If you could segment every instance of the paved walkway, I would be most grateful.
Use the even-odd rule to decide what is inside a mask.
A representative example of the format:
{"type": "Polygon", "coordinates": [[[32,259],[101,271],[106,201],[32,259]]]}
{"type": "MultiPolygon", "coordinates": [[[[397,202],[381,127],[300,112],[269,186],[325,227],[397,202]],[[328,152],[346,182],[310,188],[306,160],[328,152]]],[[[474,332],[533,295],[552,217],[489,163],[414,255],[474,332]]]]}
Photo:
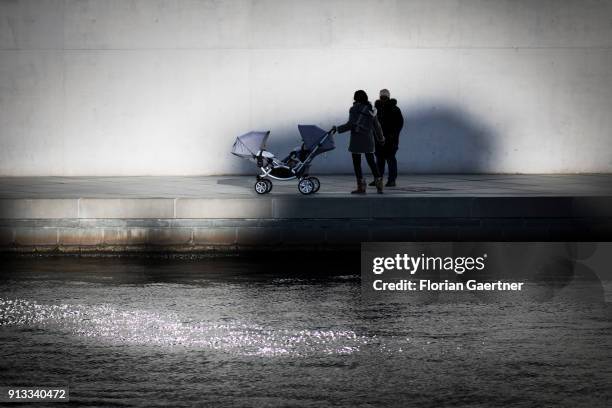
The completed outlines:
{"type": "Polygon", "coordinates": [[[231,251],[264,247],[277,249],[301,247],[324,248],[347,245],[356,250],[363,241],[498,241],[502,240],[535,241],[609,241],[612,237],[612,175],[403,175],[395,188],[390,188],[382,195],[377,195],[372,187],[366,196],[349,196],[355,184],[352,175],[321,176],[321,191],[306,197],[297,192],[297,182],[276,182],[270,195],[260,196],[253,191],[254,177],[238,176],[203,177],[56,177],[0,178],[0,251],[52,252],[115,251],[231,251]]]}
{"type": "MultiPolygon", "coordinates": [[[[214,176],[202,177],[188,176],[184,177],[171,176],[167,177],[26,177],[0,178],[0,199],[88,198],[247,198],[257,196],[253,189],[254,176],[214,176]]],[[[385,189],[384,197],[525,197],[612,196],[612,174],[574,175],[462,175],[402,175],[398,181],[398,187],[385,189]]],[[[354,189],[354,177],[347,175],[324,175],[319,177],[321,181],[321,190],[315,195],[320,198],[348,196],[348,192],[354,189]]],[[[266,197],[300,197],[296,181],[281,182],[275,180],[273,191],[266,197]]],[[[374,188],[369,188],[369,197],[377,196],[374,188]]]]}

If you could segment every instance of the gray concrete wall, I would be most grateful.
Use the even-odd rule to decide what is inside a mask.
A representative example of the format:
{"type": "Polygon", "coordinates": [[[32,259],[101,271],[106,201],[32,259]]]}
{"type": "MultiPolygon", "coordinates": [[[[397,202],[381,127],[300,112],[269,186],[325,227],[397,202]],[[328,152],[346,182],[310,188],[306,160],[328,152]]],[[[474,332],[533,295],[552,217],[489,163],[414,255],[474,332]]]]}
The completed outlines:
{"type": "MultiPolygon", "coordinates": [[[[365,88],[373,97],[380,88],[387,87],[398,100],[407,120],[399,151],[400,170],[419,172],[612,172],[612,1],[585,0],[363,0],[327,1],[255,0],[201,1],[189,0],[0,0],[0,175],[156,175],[249,173],[254,169],[228,153],[235,135],[253,129],[271,129],[270,148],[281,155],[297,143],[297,123],[314,123],[326,128],[345,120],[354,89],[365,88]]],[[[319,171],[350,172],[346,137],[338,136],[339,149],[316,162],[319,171]]]]}

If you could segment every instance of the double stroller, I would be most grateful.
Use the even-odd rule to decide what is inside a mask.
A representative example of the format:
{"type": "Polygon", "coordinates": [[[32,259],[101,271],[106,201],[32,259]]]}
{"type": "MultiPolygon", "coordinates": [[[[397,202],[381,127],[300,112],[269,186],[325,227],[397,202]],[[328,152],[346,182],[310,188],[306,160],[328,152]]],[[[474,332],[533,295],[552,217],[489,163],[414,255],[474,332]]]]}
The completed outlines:
{"type": "Polygon", "coordinates": [[[310,166],[315,157],[325,152],[333,150],[335,146],[333,136],[335,129],[327,131],[313,125],[298,125],[298,129],[302,139],[302,144],[290,152],[288,156],[280,160],[273,154],[266,150],[266,143],[271,131],[252,131],[237,137],[232,148],[232,154],[253,161],[262,172],[257,176],[254,188],[257,194],[265,194],[271,192],[273,185],[271,179],[282,181],[298,180],[298,188],[299,192],[306,195],[316,193],[320,187],[319,178],[309,175],[310,166]]]}

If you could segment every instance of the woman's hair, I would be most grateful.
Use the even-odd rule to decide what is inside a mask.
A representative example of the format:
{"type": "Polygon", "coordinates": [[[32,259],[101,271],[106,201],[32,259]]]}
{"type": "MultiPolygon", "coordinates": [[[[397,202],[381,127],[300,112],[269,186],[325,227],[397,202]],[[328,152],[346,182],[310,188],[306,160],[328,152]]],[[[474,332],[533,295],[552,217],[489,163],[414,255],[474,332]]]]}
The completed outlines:
{"type": "Polygon", "coordinates": [[[356,102],[365,103],[369,103],[367,93],[363,90],[357,90],[354,94],[354,99],[356,102]]]}

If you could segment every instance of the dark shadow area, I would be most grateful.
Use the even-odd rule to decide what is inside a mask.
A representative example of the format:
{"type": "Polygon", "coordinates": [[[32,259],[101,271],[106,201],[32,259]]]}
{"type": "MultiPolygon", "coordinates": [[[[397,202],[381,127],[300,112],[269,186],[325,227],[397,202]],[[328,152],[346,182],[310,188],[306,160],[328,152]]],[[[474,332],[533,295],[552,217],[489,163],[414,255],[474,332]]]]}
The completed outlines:
{"type": "Polygon", "coordinates": [[[435,106],[411,107],[403,110],[405,124],[400,137],[399,149],[397,154],[398,164],[400,172],[419,173],[485,173],[495,171],[491,166],[494,156],[493,131],[484,120],[477,120],[459,109],[441,105],[435,106]]]}
{"type": "MultiPolygon", "coordinates": [[[[245,179],[244,177],[228,178],[230,177],[217,180],[217,184],[222,185],[226,185],[230,186],[239,187],[251,190],[253,187],[253,179],[245,179]]],[[[418,192],[433,192],[452,191],[452,189],[439,187],[427,186],[423,187],[423,186],[398,186],[393,188],[393,191],[418,192]]]]}
{"type": "Polygon", "coordinates": [[[451,191],[453,190],[449,188],[433,187],[422,187],[408,186],[406,187],[394,187],[394,191],[418,192],[438,192],[447,191],[451,191]]]}
{"type": "Polygon", "coordinates": [[[278,278],[288,279],[323,280],[339,276],[353,275],[356,280],[360,272],[360,258],[358,252],[337,251],[322,253],[309,257],[303,252],[286,251],[274,254],[254,252],[238,256],[218,257],[192,257],[145,254],[129,256],[51,256],[6,254],[0,257],[0,283],[15,280],[64,280],[113,284],[129,284],[140,285],[160,283],[191,284],[204,284],[217,281],[230,282],[263,282],[278,278]],[[294,262],[298,257],[301,262],[294,262]]]}

